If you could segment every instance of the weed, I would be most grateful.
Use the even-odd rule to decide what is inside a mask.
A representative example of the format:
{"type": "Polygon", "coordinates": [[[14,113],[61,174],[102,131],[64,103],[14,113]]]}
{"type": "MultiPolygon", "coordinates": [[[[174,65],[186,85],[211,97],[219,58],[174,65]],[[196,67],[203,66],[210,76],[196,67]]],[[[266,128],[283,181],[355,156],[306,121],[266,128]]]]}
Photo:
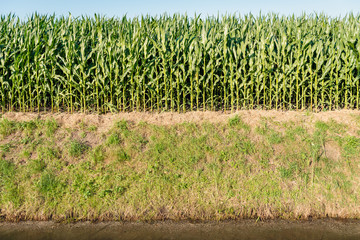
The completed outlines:
{"type": "Polygon", "coordinates": [[[121,149],[119,149],[116,154],[117,158],[117,161],[122,162],[130,160],[130,157],[125,150],[121,149]]]}
{"type": "Polygon", "coordinates": [[[6,153],[10,152],[10,149],[14,147],[11,143],[7,143],[3,145],[0,145],[0,150],[3,152],[1,153],[6,153]]]}
{"type": "Polygon", "coordinates": [[[98,146],[96,147],[92,150],[90,155],[93,162],[96,164],[104,161],[105,157],[105,154],[102,146],[98,146]]]}
{"type": "Polygon", "coordinates": [[[85,130],[87,126],[83,119],[82,119],[79,124],[79,126],[81,130],[85,130]]]}
{"type": "Polygon", "coordinates": [[[121,140],[117,133],[114,133],[110,135],[107,139],[107,145],[119,145],[121,142],[121,140]]]}
{"type": "Polygon", "coordinates": [[[48,137],[50,137],[54,135],[59,126],[57,122],[53,119],[49,120],[46,120],[45,123],[45,135],[48,137]]]}
{"type": "Polygon", "coordinates": [[[342,147],[344,156],[346,157],[350,157],[355,155],[359,153],[360,143],[360,138],[359,138],[352,136],[347,136],[343,138],[341,142],[342,147]]]}
{"type": "Polygon", "coordinates": [[[230,118],[229,117],[228,124],[231,127],[237,127],[245,130],[248,131],[250,130],[250,126],[244,123],[242,119],[238,116],[240,115],[235,115],[234,117],[230,118]]]}
{"type": "Polygon", "coordinates": [[[40,193],[41,193],[45,196],[50,197],[54,197],[58,192],[58,188],[60,184],[59,180],[57,178],[54,173],[48,172],[43,172],[38,182],[37,181],[37,186],[40,193]]]}
{"type": "Polygon", "coordinates": [[[295,126],[294,128],[290,126],[287,126],[286,129],[285,138],[289,139],[291,141],[295,141],[297,138],[297,136],[302,137],[305,135],[306,131],[303,127],[299,126],[295,126]]]}
{"type": "Polygon", "coordinates": [[[16,130],[16,125],[14,121],[11,121],[6,118],[4,118],[0,120],[0,133],[3,138],[8,136],[16,130]]]}
{"type": "Polygon", "coordinates": [[[154,147],[155,152],[158,154],[162,154],[166,149],[166,147],[164,143],[160,142],[161,143],[156,143],[154,147]]]}
{"type": "Polygon", "coordinates": [[[93,132],[97,131],[97,126],[93,125],[90,125],[88,128],[88,130],[93,132]]]}
{"type": "Polygon", "coordinates": [[[46,168],[46,164],[44,160],[39,159],[35,159],[30,161],[29,166],[33,173],[34,172],[41,172],[46,168]]]}
{"type": "Polygon", "coordinates": [[[347,125],[346,125],[342,123],[335,122],[332,118],[328,124],[329,128],[330,131],[335,133],[338,134],[344,133],[347,128],[348,128],[347,125]]]}
{"type": "Polygon", "coordinates": [[[282,137],[281,133],[275,131],[275,130],[271,130],[268,132],[270,132],[267,137],[267,139],[270,145],[271,144],[278,144],[282,142],[283,141],[283,137],[282,137]]]}
{"type": "Polygon", "coordinates": [[[240,117],[237,115],[233,116],[235,117],[229,118],[228,123],[230,127],[233,127],[239,124],[241,121],[240,117]]]}
{"type": "Polygon", "coordinates": [[[262,121],[260,126],[256,126],[255,131],[257,133],[261,135],[266,135],[266,134],[268,131],[268,125],[266,121],[262,121]]]}
{"type": "Polygon", "coordinates": [[[127,121],[123,120],[120,121],[116,123],[116,127],[123,131],[129,130],[128,129],[128,125],[127,121]]]}
{"type": "Polygon", "coordinates": [[[29,149],[25,149],[21,152],[21,156],[26,159],[29,159],[31,155],[31,151],[30,153],[29,149]]]}
{"type": "Polygon", "coordinates": [[[82,155],[89,147],[84,143],[77,140],[72,140],[68,142],[68,151],[70,156],[74,157],[78,157],[82,155]]]}
{"type": "Polygon", "coordinates": [[[240,141],[239,141],[235,143],[235,147],[239,150],[244,154],[249,155],[247,154],[252,154],[254,152],[255,148],[254,144],[249,140],[242,140],[240,141]]]}
{"type": "Polygon", "coordinates": [[[79,134],[80,138],[85,138],[87,136],[86,132],[80,132],[79,134]]]}
{"type": "Polygon", "coordinates": [[[22,122],[19,124],[21,128],[25,133],[25,134],[29,136],[30,135],[32,135],[35,130],[40,126],[42,122],[41,122],[37,120],[29,120],[31,121],[22,122]]]}
{"type": "Polygon", "coordinates": [[[325,132],[330,128],[328,124],[322,121],[317,121],[315,124],[315,128],[321,132],[325,132]]]}
{"type": "Polygon", "coordinates": [[[106,197],[107,196],[112,195],[113,191],[112,189],[103,189],[105,190],[101,190],[99,194],[99,197],[102,198],[106,197]]]}
{"type": "Polygon", "coordinates": [[[123,186],[117,186],[114,188],[114,192],[121,196],[122,195],[124,194],[127,188],[123,186]]]}
{"type": "Polygon", "coordinates": [[[26,144],[24,145],[31,143],[33,139],[33,138],[29,136],[26,136],[20,140],[21,145],[22,144],[26,144]]]}
{"type": "Polygon", "coordinates": [[[262,167],[266,169],[267,168],[269,167],[269,159],[267,158],[261,157],[260,159],[260,163],[262,167]]]}
{"type": "Polygon", "coordinates": [[[74,190],[79,192],[85,199],[87,199],[93,196],[97,192],[98,188],[98,186],[95,179],[91,179],[89,180],[84,178],[86,177],[82,174],[76,174],[75,177],[73,184],[73,186],[74,190]]]}
{"type": "Polygon", "coordinates": [[[292,178],[297,169],[297,165],[296,163],[292,163],[289,165],[290,166],[286,168],[282,166],[278,169],[280,173],[281,178],[292,178]]]}
{"type": "MultiPolygon", "coordinates": [[[[15,165],[12,163],[6,160],[0,158],[0,176],[3,178],[10,178],[14,176],[15,174],[15,165]]],[[[0,181],[1,183],[1,178],[0,181]]]]}
{"type": "Polygon", "coordinates": [[[46,159],[44,160],[50,161],[55,159],[60,158],[60,154],[58,150],[54,147],[40,145],[38,148],[38,156],[42,159],[46,159]]]}

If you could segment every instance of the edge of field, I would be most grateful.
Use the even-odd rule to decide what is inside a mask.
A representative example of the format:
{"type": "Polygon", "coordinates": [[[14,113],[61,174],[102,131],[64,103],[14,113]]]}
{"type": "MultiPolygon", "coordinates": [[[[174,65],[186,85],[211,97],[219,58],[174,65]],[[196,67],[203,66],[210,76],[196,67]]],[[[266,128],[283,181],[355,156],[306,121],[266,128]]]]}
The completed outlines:
{"type": "Polygon", "coordinates": [[[154,113],[148,112],[126,112],[102,114],[68,113],[61,112],[59,113],[53,113],[11,112],[7,112],[1,115],[4,118],[14,121],[44,120],[53,119],[59,123],[62,127],[73,127],[82,122],[88,124],[97,126],[98,130],[104,132],[110,130],[116,121],[123,120],[135,123],[144,122],[151,124],[168,126],[186,122],[195,123],[226,123],[230,117],[239,116],[247,124],[251,126],[256,126],[265,118],[278,122],[301,122],[310,124],[319,121],[328,121],[332,120],[346,125],[351,128],[347,129],[351,132],[355,126],[354,117],[360,116],[360,111],[356,110],[341,110],[322,112],[298,111],[259,110],[240,110],[235,112],[207,111],[196,111],[183,113],[169,112],[154,113]]]}

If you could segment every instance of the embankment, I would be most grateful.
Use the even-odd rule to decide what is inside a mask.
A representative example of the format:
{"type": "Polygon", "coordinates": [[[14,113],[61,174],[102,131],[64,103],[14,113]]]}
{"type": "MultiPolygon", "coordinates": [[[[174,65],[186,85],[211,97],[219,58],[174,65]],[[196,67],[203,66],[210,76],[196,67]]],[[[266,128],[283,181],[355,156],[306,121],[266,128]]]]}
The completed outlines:
{"type": "Polygon", "coordinates": [[[207,112],[191,112],[183,114],[169,113],[152,114],[148,113],[124,113],[103,115],[11,113],[2,114],[0,121],[0,218],[7,221],[28,220],[48,220],[65,221],[88,220],[92,221],[115,220],[217,220],[251,218],[260,219],[284,218],[288,219],[331,218],[360,218],[360,112],[347,110],[316,113],[293,111],[260,111],[252,110],[233,113],[207,112]]]}

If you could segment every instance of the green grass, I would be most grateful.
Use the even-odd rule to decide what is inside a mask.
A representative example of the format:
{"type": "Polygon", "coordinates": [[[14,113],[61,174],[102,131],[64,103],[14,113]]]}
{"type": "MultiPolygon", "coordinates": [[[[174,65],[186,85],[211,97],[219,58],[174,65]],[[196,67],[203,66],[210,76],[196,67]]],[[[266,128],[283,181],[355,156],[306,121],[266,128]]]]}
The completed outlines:
{"type": "Polygon", "coordinates": [[[68,143],[68,152],[71,157],[78,157],[82,155],[88,148],[88,146],[84,143],[78,140],[70,140],[68,143]]]}
{"type": "Polygon", "coordinates": [[[308,125],[302,122],[278,122],[265,118],[257,125],[248,125],[238,115],[223,123],[186,123],[163,126],[122,121],[115,123],[111,130],[104,132],[93,131],[86,126],[67,129],[53,121],[42,121],[16,122],[0,118],[0,125],[13,126],[12,130],[0,132],[2,139],[0,143],[2,154],[0,158],[0,218],[7,220],[27,219],[80,220],[148,220],[171,219],[215,220],[249,218],[274,218],[299,219],[313,217],[333,217],[360,218],[358,193],[360,189],[358,173],[360,169],[360,136],[351,135],[347,130],[349,126],[334,121],[313,123],[308,125]],[[21,141],[25,135],[32,141],[21,141]],[[85,139],[79,133],[86,133],[85,139]],[[343,130],[339,131],[340,124],[343,130]]]}
{"type": "Polygon", "coordinates": [[[107,144],[110,145],[116,145],[120,144],[121,141],[118,135],[119,134],[114,133],[110,135],[107,140],[107,144]]]}

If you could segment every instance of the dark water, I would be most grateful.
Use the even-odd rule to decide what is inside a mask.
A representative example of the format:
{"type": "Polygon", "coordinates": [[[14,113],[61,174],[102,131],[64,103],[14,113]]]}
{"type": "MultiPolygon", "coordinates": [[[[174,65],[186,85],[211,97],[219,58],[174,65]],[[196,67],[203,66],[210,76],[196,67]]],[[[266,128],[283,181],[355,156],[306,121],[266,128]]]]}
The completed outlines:
{"type": "Polygon", "coordinates": [[[208,240],[217,239],[239,239],[260,240],[265,239],[270,240],[301,239],[305,240],[348,239],[360,240],[360,221],[345,221],[323,220],[300,222],[279,221],[257,222],[248,220],[248,221],[229,222],[191,223],[186,222],[178,223],[171,222],[151,223],[100,223],[96,224],[92,223],[61,224],[49,222],[0,223],[0,240],[8,240],[12,239],[17,240],[74,239],[78,240],[97,239],[194,239],[204,239],[208,240]]]}

